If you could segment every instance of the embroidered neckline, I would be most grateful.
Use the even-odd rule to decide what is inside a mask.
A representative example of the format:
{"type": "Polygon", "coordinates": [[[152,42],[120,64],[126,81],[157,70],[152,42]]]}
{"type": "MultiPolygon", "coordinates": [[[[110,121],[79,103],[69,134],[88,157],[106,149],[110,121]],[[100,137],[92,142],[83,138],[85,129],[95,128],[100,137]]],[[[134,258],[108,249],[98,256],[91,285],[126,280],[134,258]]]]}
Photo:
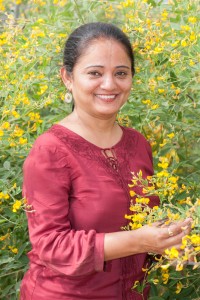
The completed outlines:
{"type": "Polygon", "coordinates": [[[76,154],[88,160],[88,163],[93,164],[95,168],[98,165],[104,167],[107,173],[114,177],[120,186],[127,191],[128,186],[125,186],[123,178],[129,178],[132,170],[130,168],[130,154],[133,160],[137,150],[138,136],[137,132],[131,129],[122,127],[123,133],[121,140],[111,148],[107,148],[103,149],[93,144],[72,131],[60,124],[55,124],[47,131],[55,136],[59,139],[76,154]],[[115,158],[114,160],[106,157],[105,153],[107,150],[113,152],[115,158]],[[131,149],[131,154],[126,150],[131,149]]]}

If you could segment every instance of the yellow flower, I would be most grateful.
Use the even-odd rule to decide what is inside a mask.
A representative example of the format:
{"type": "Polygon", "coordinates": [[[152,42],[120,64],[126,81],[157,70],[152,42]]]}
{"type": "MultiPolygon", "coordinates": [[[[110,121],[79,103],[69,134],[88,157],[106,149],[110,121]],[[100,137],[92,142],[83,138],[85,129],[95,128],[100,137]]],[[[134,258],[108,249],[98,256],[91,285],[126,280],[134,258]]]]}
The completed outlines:
{"type": "Polygon", "coordinates": [[[148,204],[150,200],[151,199],[143,197],[141,198],[136,198],[136,203],[144,204],[148,204]]]}
{"type": "Polygon", "coordinates": [[[167,135],[170,139],[174,139],[173,138],[175,135],[173,132],[171,133],[170,133],[167,135]]]}
{"type": "Polygon", "coordinates": [[[14,204],[13,205],[13,209],[12,210],[13,212],[17,212],[17,210],[19,210],[22,204],[22,201],[20,200],[16,200],[14,204]]]}
{"type": "Polygon", "coordinates": [[[188,20],[189,23],[195,24],[197,22],[197,18],[195,17],[189,17],[188,20]]]}
{"type": "Polygon", "coordinates": [[[154,53],[157,54],[162,52],[163,50],[163,48],[161,47],[157,47],[154,49],[154,53]]]}
{"type": "Polygon", "coordinates": [[[125,214],[124,218],[125,216],[125,219],[132,219],[132,216],[130,215],[125,214]]]}
{"type": "Polygon", "coordinates": [[[168,180],[172,183],[176,183],[178,181],[178,177],[172,176],[171,177],[170,176],[168,180]]]}
{"type": "Polygon", "coordinates": [[[179,43],[179,40],[176,41],[171,44],[172,47],[177,47],[179,43]]]}
{"type": "Polygon", "coordinates": [[[170,248],[172,249],[167,249],[165,250],[165,254],[168,256],[170,260],[172,260],[176,258],[178,258],[179,254],[178,250],[174,247],[170,248]]]}
{"type": "Polygon", "coordinates": [[[167,170],[163,170],[159,172],[155,175],[159,178],[164,177],[168,177],[169,175],[168,171],[167,170]]]}
{"type": "Polygon", "coordinates": [[[132,286],[133,289],[137,287],[139,283],[138,279],[136,282],[135,280],[133,287],[132,286]]]}
{"type": "Polygon", "coordinates": [[[159,282],[159,280],[157,279],[153,279],[153,282],[156,286],[159,282]]]}
{"type": "Polygon", "coordinates": [[[164,284],[168,284],[167,283],[169,279],[169,272],[168,267],[169,269],[170,264],[166,264],[168,265],[163,265],[161,266],[162,272],[162,280],[164,284]]]}
{"type": "Polygon", "coordinates": [[[24,138],[20,137],[19,140],[19,144],[22,145],[26,144],[27,142],[27,138],[24,138]]]}
{"type": "Polygon", "coordinates": [[[46,85],[42,85],[40,88],[39,92],[36,94],[40,95],[44,94],[48,88],[48,86],[46,85]]]}
{"type": "Polygon", "coordinates": [[[30,112],[28,115],[31,121],[36,122],[42,123],[42,120],[40,118],[40,114],[38,113],[30,112]]]}
{"type": "Polygon", "coordinates": [[[200,235],[194,234],[193,235],[192,234],[190,238],[192,243],[193,244],[197,246],[200,245],[200,235]]]}
{"type": "Polygon", "coordinates": [[[196,63],[192,60],[190,60],[189,63],[190,66],[194,66],[195,64],[196,63]]]}
{"type": "Polygon", "coordinates": [[[1,127],[4,129],[9,129],[10,127],[10,123],[8,122],[4,122],[1,127]]]}
{"type": "Polygon", "coordinates": [[[137,194],[132,190],[130,190],[130,196],[133,197],[137,194]]]}
{"type": "Polygon", "coordinates": [[[188,42],[187,44],[186,40],[182,40],[181,42],[181,46],[184,47],[188,46],[188,42]]]}
{"type": "Polygon", "coordinates": [[[1,192],[0,193],[0,199],[5,199],[6,200],[10,198],[10,197],[7,193],[1,192]]]}
{"type": "Polygon", "coordinates": [[[177,283],[176,290],[176,294],[179,294],[181,291],[183,287],[182,283],[180,281],[177,283]]]}
{"type": "Polygon", "coordinates": [[[13,133],[13,137],[21,137],[23,135],[24,131],[24,130],[18,127],[18,125],[16,125],[13,133]]]}
{"type": "Polygon", "coordinates": [[[158,104],[155,104],[151,106],[151,109],[154,110],[160,107],[159,106],[158,104]]]}
{"type": "Polygon", "coordinates": [[[8,233],[3,236],[0,236],[0,241],[3,241],[9,237],[11,235],[8,233]]]}
{"type": "Polygon", "coordinates": [[[4,131],[0,129],[0,137],[3,136],[4,136],[4,131]]]}
{"type": "Polygon", "coordinates": [[[20,116],[18,112],[14,110],[13,112],[12,110],[12,114],[15,118],[19,118],[20,116]]]}
{"type": "Polygon", "coordinates": [[[145,99],[147,100],[142,100],[142,103],[149,105],[151,104],[151,100],[149,99],[145,99]]]}
{"type": "Polygon", "coordinates": [[[155,206],[154,205],[153,210],[158,210],[159,208],[159,206],[155,206]]]}
{"type": "Polygon", "coordinates": [[[180,262],[176,265],[176,271],[182,271],[183,269],[183,264],[184,263],[180,262]]]}
{"type": "Polygon", "coordinates": [[[190,36],[190,40],[191,42],[195,41],[197,37],[196,36],[194,32],[192,32],[190,36]]]}
{"type": "Polygon", "coordinates": [[[181,29],[186,31],[190,31],[192,29],[187,25],[181,25],[181,29]]]}
{"type": "Polygon", "coordinates": [[[169,165],[168,162],[164,162],[164,161],[160,163],[158,163],[158,166],[164,169],[167,169],[169,165]]]}
{"type": "Polygon", "coordinates": [[[162,20],[166,20],[168,16],[168,12],[165,10],[161,13],[162,19],[162,20]]]}
{"type": "Polygon", "coordinates": [[[161,269],[165,271],[170,267],[170,264],[165,264],[167,265],[161,265],[161,269]]]}
{"type": "Polygon", "coordinates": [[[158,92],[161,94],[165,92],[165,89],[158,89],[158,92]]]}
{"type": "Polygon", "coordinates": [[[18,249],[16,247],[10,246],[9,245],[9,249],[15,254],[17,254],[18,253],[18,249]]]}

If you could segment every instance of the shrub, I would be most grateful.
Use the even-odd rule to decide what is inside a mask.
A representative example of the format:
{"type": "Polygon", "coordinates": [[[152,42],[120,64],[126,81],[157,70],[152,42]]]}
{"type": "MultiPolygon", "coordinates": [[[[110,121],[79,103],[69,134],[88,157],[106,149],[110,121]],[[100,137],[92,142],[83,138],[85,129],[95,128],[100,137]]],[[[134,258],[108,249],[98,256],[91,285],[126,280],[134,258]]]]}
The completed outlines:
{"type": "MultiPolygon", "coordinates": [[[[64,101],[65,89],[62,85],[59,76],[59,71],[62,61],[62,49],[67,35],[80,24],[91,21],[99,21],[112,22],[119,26],[130,36],[136,56],[136,75],[134,79],[132,92],[127,105],[120,112],[118,118],[122,124],[133,126],[144,134],[151,143],[154,155],[155,171],[160,172],[158,164],[163,157],[168,160],[170,171],[179,177],[180,186],[187,186],[184,196],[177,193],[173,203],[179,205],[187,213],[188,207],[187,197],[190,197],[192,204],[199,195],[200,167],[199,149],[200,137],[200,128],[199,117],[200,113],[199,88],[199,48],[198,1],[177,0],[163,1],[144,0],[138,1],[96,1],[86,0],[82,1],[52,0],[0,0],[0,19],[1,23],[0,34],[0,48],[1,60],[0,79],[1,83],[0,106],[1,117],[0,126],[1,165],[0,170],[0,268],[0,294],[2,299],[18,299],[20,281],[27,266],[26,252],[31,248],[28,241],[27,226],[24,210],[26,205],[21,193],[22,179],[22,165],[36,137],[58,120],[64,117],[72,109],[64,101]]],[[[151,300],[190,299],[199,299],[198,270],[194,271],[190,266],[179,272],[169,267],[167,275],[160,271],[148,279],[152,282],[152,293],[151,300]],[[155,276],[160,282],[156,285],[155,276]]]]}

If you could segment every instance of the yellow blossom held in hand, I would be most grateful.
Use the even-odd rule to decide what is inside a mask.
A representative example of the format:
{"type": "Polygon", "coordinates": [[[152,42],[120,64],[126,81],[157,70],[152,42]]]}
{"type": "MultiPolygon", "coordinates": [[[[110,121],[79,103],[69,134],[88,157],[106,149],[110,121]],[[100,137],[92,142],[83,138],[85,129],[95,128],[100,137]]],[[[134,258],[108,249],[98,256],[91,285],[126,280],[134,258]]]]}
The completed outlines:
{"type": "Polygon", "coordinates": [[[144,204],[148,204],[150,200],[151,199],[143,197],[141,198],[136,198],[136,203],[144,204]]]}
{"type": "Polygon", "coordinates": [[[161,269],[163,270],[167,270],[170,266],[170,264],[165,264],[167,265],[161,265],[161,269]]]}
{"type": "Polygon", "coordinates": [[[157,279],[153,279],[153,282],[156,286],[159,282],[159,280],[157,279]]]}
{"type": "Polygon", "coordinates": [[[170,260],[172,260],[176,258],[178,258],[179,254],[178,250],[174,247],[170,248],[172,249],[167,249],[165,250],[165,254],[168,256],[170,260]]]}
{"type": "Polygon", "coordinates": [[[130,196],[133,197],[137,194],[132,190],[130,190],[130,196]]]}
{"type": "Polygon", "coordinates": [[[176,266],[176,271],[182,271],[184,266],[182,262],[179,262],[176,266]]]}

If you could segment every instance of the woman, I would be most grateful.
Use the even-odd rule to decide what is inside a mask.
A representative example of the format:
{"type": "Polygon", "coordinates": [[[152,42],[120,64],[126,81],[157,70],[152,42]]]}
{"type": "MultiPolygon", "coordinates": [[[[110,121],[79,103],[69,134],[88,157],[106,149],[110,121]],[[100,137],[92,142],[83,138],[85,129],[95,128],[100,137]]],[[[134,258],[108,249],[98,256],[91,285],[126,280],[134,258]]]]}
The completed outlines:
{"type": "MultiPolygon", "coordinates": [[[[144,276],[142,269],[147,263],[147,252],[162,254],[166,248],[174,246],[179,247],[183,236],[190,231],[190,219],[172,225],[168,228],[161,228],[157,226],[146,226],[134,231],[121,231],[121,227],[127,225],[124,216],[128,211],[130,203],[128,185],[131,179],[131,171],[137,172],[141,169],[145,177],[153,173],[151,151],[149,144],[142,135],[135,130],[121,127],[116,122],[116,116],[119,110],[127,101],[131,88],[134,71],[134,63],[133,54],[130,42],[124,33],[114,25],[102,23],[89,23],[78,28],[70,35],[66,43],[64,53],[64,65],[61,69],[61,75],[68,92],[72,93],[74,102],[74,108],[73,112],[38,138],[24,164],[24,182],[23,191],[32,211],[27,213],[30,238],[33,250],[29,253],[30,267],[23,280],[21,288],[21,300],[55,300],[95,299],[121,300],[127,299],[134,300],[147,299],[148,291],[148,286],[142,296],[131,289],[135,280],[142,281],[144,276]],[[184,233],[181,228],[189,226],[184,233]]],[[[157,198],[151,197],[150,207],[158,204],[157,198]]]]}

